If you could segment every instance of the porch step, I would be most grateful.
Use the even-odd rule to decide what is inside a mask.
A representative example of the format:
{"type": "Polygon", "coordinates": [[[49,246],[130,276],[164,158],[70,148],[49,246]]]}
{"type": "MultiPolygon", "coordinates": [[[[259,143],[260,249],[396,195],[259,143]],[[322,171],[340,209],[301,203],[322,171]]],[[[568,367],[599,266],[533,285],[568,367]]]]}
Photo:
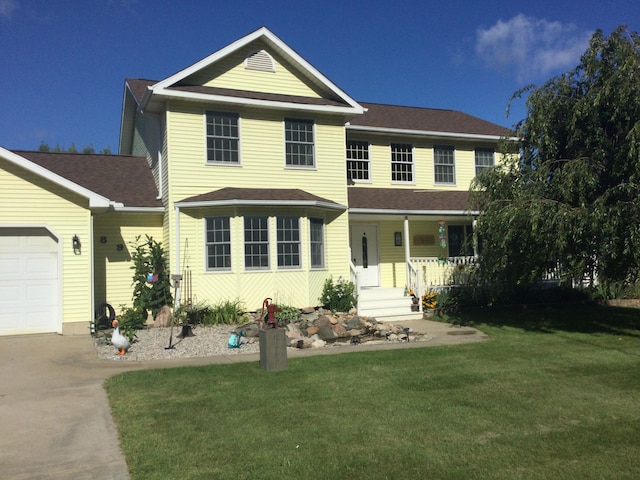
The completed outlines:
{"type": "Polygon", "coordinates": [[[364,288],[360,290],[358,315],[364,316],[373,317],[382,321],[391,321],[388,319],[401,320],[406,320],[421,317],[421,312],[411,312],[412,299],[408,296],[404,296],[404,288],[364,288]]]}

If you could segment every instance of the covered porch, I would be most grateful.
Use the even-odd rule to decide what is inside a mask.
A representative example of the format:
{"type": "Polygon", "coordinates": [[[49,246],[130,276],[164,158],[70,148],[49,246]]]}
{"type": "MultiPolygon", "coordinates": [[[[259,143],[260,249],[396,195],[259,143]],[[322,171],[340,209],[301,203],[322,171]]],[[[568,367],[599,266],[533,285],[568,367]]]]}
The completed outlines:
{"type": "Polygon", "coordinates": [[[384,316],[392,315],[389,305],[396,304],[395,312],[400,316],[404,312],[411,312],[411,301],[406,295],[411,290],[418,298],[427,290],[463,282],[468,277],[471,266],[475,264],[477,257],[477,242],[474,234],[475,212],[468,210],[468,192],[381,189],[354,187],[349,189],[349,213],[351,276],[358,289],[359,311],[374,314],[368,303],[384,298],[384,316]]]}

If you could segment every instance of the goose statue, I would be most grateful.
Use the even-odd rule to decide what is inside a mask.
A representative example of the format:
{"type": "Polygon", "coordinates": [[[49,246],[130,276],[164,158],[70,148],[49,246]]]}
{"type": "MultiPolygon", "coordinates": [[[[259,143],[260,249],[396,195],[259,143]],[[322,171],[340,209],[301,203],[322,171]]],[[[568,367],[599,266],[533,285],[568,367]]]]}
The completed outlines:
{"type": "Polygon", "coordinates": [[[118,320],[113,320],[112,325],[114,328],[111,338],[111,342],[118,350],[117,354],[122,355],[126,354],[130,346],[129,340],[120,333],[118,324],[118,320]]]}

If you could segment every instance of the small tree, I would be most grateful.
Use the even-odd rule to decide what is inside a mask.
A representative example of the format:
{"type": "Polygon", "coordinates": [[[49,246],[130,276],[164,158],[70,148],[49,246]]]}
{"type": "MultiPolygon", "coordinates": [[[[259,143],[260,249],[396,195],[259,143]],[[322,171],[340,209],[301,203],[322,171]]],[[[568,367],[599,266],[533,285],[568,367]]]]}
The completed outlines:
{"type": "Polygon", "coordinates": [[[173,300],[165,253],[161,243],[156,241],[151,237],[147,235],[143,242],[139,235],[132,244],[133,250],[132,259],[133,263],[131,267],[134,271],[133,280],[133,309],[146,320],[149,310],[154,318],[164,305],[173,306],[173,300]]]}

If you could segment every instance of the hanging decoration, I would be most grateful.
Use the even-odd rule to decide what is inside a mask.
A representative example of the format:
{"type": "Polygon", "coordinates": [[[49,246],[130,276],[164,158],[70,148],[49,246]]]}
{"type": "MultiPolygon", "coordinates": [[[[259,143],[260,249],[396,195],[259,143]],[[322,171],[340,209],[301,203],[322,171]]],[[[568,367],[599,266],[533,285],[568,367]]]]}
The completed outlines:
{"type": "Polygon", "coordinates": [[[446,235],[445,230],[445,224],[444,220],[439,220],[439,235],[440,245],[443,249],[447,247],[446,235]]]}

